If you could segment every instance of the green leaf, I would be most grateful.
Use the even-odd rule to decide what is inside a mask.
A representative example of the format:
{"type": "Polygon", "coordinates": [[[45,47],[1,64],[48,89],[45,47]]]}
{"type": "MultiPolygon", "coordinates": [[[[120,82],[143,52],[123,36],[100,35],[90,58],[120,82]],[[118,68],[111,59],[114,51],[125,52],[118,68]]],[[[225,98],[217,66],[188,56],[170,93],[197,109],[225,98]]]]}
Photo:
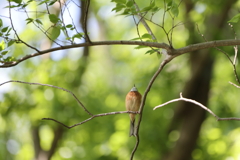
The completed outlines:
{"type": "Polygon", "coordinates": [[[171,11],[174,16],[177,17],[179,13],[178,6],[175,2],[173,2],[171,7],[171,11]]]}
{"type": "Polygon", "coordinates": [[[110,2],[114,2],[118,4],[126,4],[126,0],[113,0],[110,2]]]}
{"type": "Polygon", "coordinates": [[[151,11],[154,13],[158,12],[161,8],[157,7],[154,7],[151,11]]]}
{"type": "Polygon", "coordinates": [[[118,12],[125,8],[126,8],[125,4],[117,4],[115,8],[112,9],[112,11],[118,12]]]}
{"type": "Polygon", "coordinates": [[[9,52],[7,51],[2,51],[0,54],[3,55],[5,55],[9,52]]]}
{"type": "Polygon", "coordinates": [[[43,25],[43,24],[40,19],[37,19],[35,20],[36,22],[37,23],[41,25],[43,25]]]}
{"type": "Polygon", "coordinates": [[[50,6],[54,4],[57,0],[54,0],[50,1],[48,5],[50,6]]]}
{"type": "Polygon", "coordinates": [[[140,37],[143,39],[152,39],[152,36],[150,34],[146,33],[140,37]]]}
{"type": "Polygon", "coordinates": [[[53,23],[57,23],[60,19],[54,14],[49,14],[49,20],[53,23]]]}
{"type": "Polygon", "coordinates": [[[14,2],[18,4],[21,4],[22,0],[11,0],[9,1],[14,2]]]}
{"type": "Polygon", "coordinates": [[[8,30],[8,27],[5,27],[0,31],[5,32],[8,30]]]}
{"type": "Polygon", "coordinates": [[[27,21],[27,25],[28,24],[33,22],[33,19],[32,18],[28,18],[24,21],[27,21]]]}
{"type": "Polygon", "coordinates": [[[240,12],[239,14],[235,15],[232,19],[227,22],[229,23],[235,23],[239,22],[240,18],[240,12]]]}
{"type": "Polygon", "coordinates": [[[0,21],[0,27],[2,27],[3,23],[1,18],[0,21]]]}
{"type": "Polygon", "coordinates": [[[158,51],[160,49],[150,49],[152,50],[148,50],[145,54],[150,54],[150,55],[158,51]]]}
{"type": "Polygon", "coordinates": [[[6,36],[9,36],[9,34],[12,29],[13,28],[9,28],[7,32],[6,36]]]}
{"type": "Polygon", "coordinates": [[[132,7],[134,5],[133,0],[132,2],[131,0],[127,2],[126,5],[128,7],[132,7]]]}
{"type": "Polygon", "coordinates": [[[14,57],[10,56],[5,59],[3,60],[6,62],[14,61],[16,59],[14,57]]]}
{"type": "Polygon", "coordinates": [[[74,26],[72,24],[68,24],[67,26],[66,24],[66,28],[72,28],[74,26]]]}
{"type": "Polygon", "coordinates": [[[52,27],[51,38],[53,40],[57,39],[61,32],[61,31],[60,27],[54,27],[53,29],[52,27]]]}
{"type": "Polygon", "coordinates": [[[9,47],[15,43],[15,40],[10,40],[7,44],[8,48],[9,47]]]}
{"type": "Polygon", "coordinates": [[[145,54],[150,54],[150,55],[154,53],[156,51],[152,50],[148,50],[145,54]]]}
{"type": "Polygon", "coordinates": [[[140,45],[134,48],[137,49],[148,48],[148,46],[144,46],[140,45]]]}
{"type": "Polygon", "coordinates": [[[4,50],[5,48],[5,41],[2,40],[0,44],[0,51],[4,50]]]}
{"type": "Polygon", "coordinates": [[[82,33],[78,33],[74,35],[73,34],[72,40],[74,40],[76,38],[81,39],[82,38],[84,34],[82,33]]]}
{"type": "Polygon", "coordinates": [[[45,3],[49,2],[49,0],[43,0],[45,1],[41,1],[41,2],[37,4],[40,5],[41,5],[45,3]]]}

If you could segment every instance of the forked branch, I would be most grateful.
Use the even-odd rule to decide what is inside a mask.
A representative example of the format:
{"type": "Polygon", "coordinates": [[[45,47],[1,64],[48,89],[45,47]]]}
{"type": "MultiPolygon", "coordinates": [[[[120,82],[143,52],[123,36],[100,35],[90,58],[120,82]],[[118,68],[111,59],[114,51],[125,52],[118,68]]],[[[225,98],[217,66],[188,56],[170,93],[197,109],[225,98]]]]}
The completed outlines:
{"type": "Polygon", "coordinates": [[[62,90],[67,92],[71,94],[84,110],[84,111],[88,113],[91,117],[81,122],[75,124],[71,126],[68,126],[61,122],[52,118],[44,118],[41,120],[51,120],[56,122],[60,124],[69,129],[74,127],[85,123],[97,117],[100,117],[105,116],[118,114],[131,113],[138,114],[138,112],[130,111],[121,111],[105,113],[98,114],[94,115],[86,109],[86,108],[76,96],[75,94],[68,90],[64,88],[60,87],[47,84],[35,83],[26,82],[20,81],[10,80],[12,81],[7,81],[3,83],[0,84],[0,86],[1,86],[8,83],[13,83],[13,82],[17,83],[21,83],[31,85],[35,85],[46,86],[62,90]]]}
{"type": "Polygon", "coordinates": [[[180,101],[184,101],[189,102],[201,107],[201,108],[205,110],[215,117],[217,120],[218,121],[222,121],[233,120],[240,121],[240,118],[232,117],[226,118],[222,118],[218,117],[215,113],[208,108],[202,104],[196,101],[191,99],[185,98],[182,96],[182,93],[180,93],[180,98],[171,100],[163,104],[157,106],[152,109],[155,110],[161,107],[163,107],[171,103],[180,101]]]}

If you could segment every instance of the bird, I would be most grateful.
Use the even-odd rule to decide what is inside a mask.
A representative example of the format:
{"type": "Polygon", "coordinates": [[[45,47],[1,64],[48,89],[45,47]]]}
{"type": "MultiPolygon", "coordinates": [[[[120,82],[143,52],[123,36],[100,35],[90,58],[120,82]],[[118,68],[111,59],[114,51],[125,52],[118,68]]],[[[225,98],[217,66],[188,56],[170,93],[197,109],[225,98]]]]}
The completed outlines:
{"type": "MultiPolygon", "coordinates": [[[[141,103],[142,96],[138,91],[138,90],[135,86],[135,84],[128,93],[127,93],[125,101],[126,110],[129,111],[139,111],[139,110],[141,103]]],[[[135,122],[135,118],[136,114],[130,113],[129,112],[130,122],[130,130],[129,134],[130,138],[132,136],[136,136],[135,129],[135,125],[134,127],[135,122]]]]}

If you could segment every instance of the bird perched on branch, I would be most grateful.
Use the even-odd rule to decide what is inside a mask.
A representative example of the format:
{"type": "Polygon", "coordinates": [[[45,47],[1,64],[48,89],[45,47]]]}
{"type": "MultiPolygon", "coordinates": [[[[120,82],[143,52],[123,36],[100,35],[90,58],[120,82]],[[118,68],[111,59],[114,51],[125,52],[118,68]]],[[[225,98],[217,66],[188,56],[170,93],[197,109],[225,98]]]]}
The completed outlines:
{"type": "MultiPolygon", "coordinates": [[[[142,96],[141,95],[138,91],[136,87],[135,88],[135,84],[134,86],[126,96],[125,103],[127,112],[128,111],[139,111],[139,110],[141,103],[142,96]]],[[[130,118],[130,131],[129,136],[136,136],[134,122],[135,124],[135,118],[136,114],[131,113],[129,114],[130,118]]]]}

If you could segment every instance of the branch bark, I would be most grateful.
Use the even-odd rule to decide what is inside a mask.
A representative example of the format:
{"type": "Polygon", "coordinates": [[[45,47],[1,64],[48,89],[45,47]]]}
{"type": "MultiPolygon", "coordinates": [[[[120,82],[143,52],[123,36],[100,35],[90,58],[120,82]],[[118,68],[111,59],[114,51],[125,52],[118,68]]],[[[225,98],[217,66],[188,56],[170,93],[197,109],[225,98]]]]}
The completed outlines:
{"type": "Polygon", "coordinates": [[[222,40],[212,41],[194,44],[184,47],[177,49],[171,48],[168,44],[164,43],[149,42],[135,41],[99,41],[82,43],[57,47],[37,52],[37,53],[30,54],[23,57],[15,61],[4,63],[4,61],[2,65],[0,65],[0,68],[4,68],[16,66],[19,63],[31,58],[46,54],[51,52],[68,49],[75,48],[90,46],[109,45],[139,45],[165,49],[168,52],[166,53],[175,57],[172,58],[174,58],[185,53],[196,51],[198,50],[210,48],[224,46],[229,46],[240,45],[240,39],[230,39],[228,40],[222,40]]]}
{"type": "MultiPolygon", "coordinates": [[[[240,118],[232,117],[225,118],[221,118],[214,113],[214,112],[207,107],[200,103],[196,101],[191,99],[185,98],[182,96],[182,93],[180,93],[180,98],[171,100],[155,107],[152,109],[155,110],[159,108],[163,107],[171,103],[177,102],[179,101],[183,101],[191,103],[196,105],[200,107],[208,112],[212,115],[218,120],[216,121],[220,121],[233,120],[240,121],[240,118]]],[[[229,83],[231,84],[239,88],[240,88],[240,87],[230,82],[229,83]]]]}

